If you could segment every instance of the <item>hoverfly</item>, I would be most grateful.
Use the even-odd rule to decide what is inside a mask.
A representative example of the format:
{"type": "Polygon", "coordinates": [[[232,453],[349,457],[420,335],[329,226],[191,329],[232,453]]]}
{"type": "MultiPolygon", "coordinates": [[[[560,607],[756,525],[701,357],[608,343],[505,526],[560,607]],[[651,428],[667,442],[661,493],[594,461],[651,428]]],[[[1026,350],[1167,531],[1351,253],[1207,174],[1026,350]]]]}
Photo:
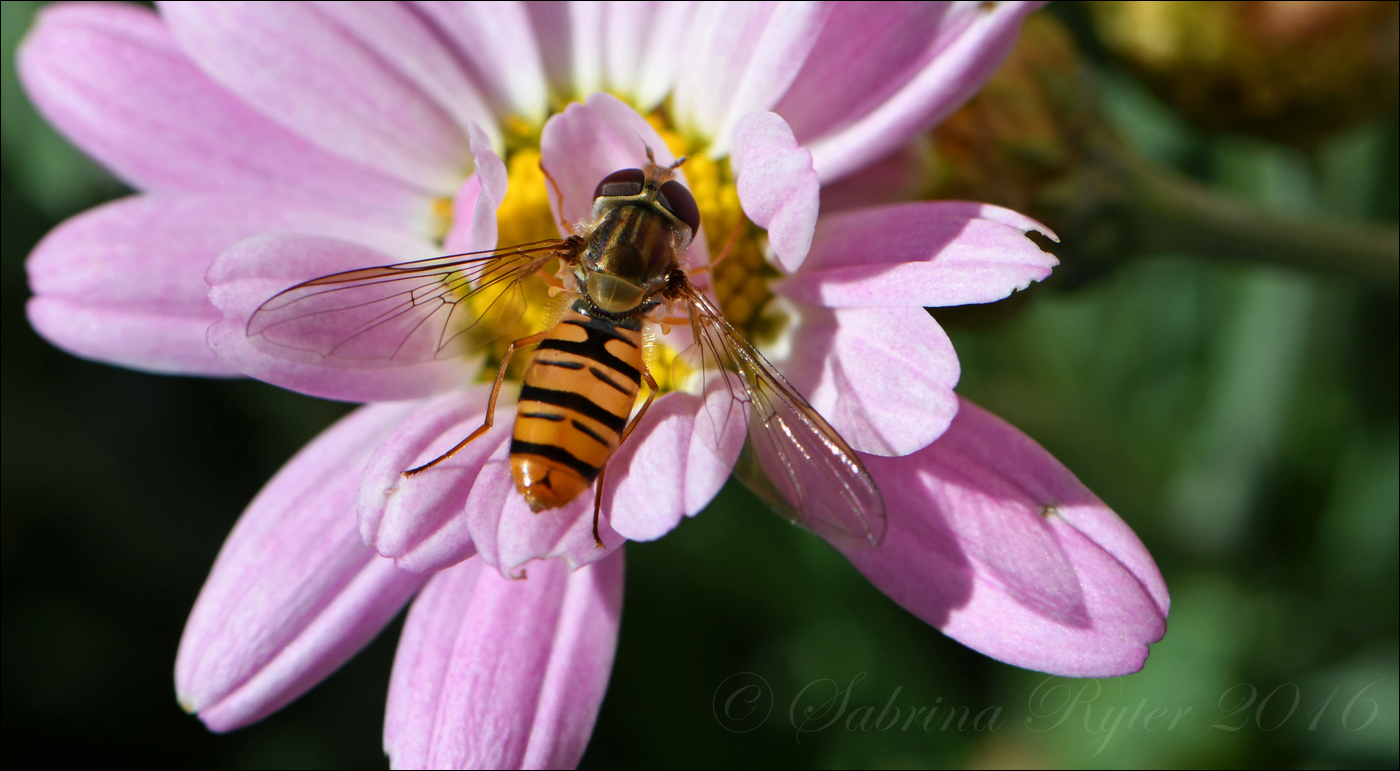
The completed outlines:
{"type": "Polygon", "coordinates": [[[552,284],[568,308],[553,326],[509,344],[490,394],[484,424],[439,458],[403,473],[407,477],[433,467],[493,427],[497,399],[512,355],[535,345],[520,393],[509,453],[516,488],[536,513],[567,504],[595,485],[593,535],[599,548],[598,522],[605,465],[649,409],[659,389],[643,357],[643,324],[669,322],[651,315],[658,310],[682,308],[687,314],[704,379],[724,377],[731,395],[723,421],[747,409],[747,442],[733,473],[783,517],[829,538],[875,546],[885,534],[885,509],[878,489],[850,446],[729,322],[682,268],[680,256],[698,231],[701,217],[693,196],[674,174],[685,159],[659,166],[648,147],[646,167],[620,170],[606,176],[595,188],[592,214],[566,238],[333,274],[296,285],[267,300],[248,321],[247,336],[260,349],[286,358],[316,357],[336,366],[377,367],[415,364],[464,355],[500,338],[522,319],[527,304],[521,282],[537,276],[552,284]],[[573,287],[542,271],[555,258],[573,287]],[[632,416],[643,380],[650,391],[632,416]]]}

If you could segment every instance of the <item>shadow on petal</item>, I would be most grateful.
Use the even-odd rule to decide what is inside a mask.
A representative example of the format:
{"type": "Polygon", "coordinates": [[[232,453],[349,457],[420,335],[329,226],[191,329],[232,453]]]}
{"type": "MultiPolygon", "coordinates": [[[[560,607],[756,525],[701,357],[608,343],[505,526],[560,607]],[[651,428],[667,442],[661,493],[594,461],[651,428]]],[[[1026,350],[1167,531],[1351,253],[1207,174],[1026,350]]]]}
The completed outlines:
{"type": "Polygon", "coordinates": [[[961,375],[957,356],[945,332],[922,308],[829,309],[800,305],[801,321],[793,336],[792,351],[823,353],[794,356],[780,366],[792,383],[855,450],[883,456],[905,455],[928,445],[943,433],[959,407],[953,389],[961,375]]]}
{"type": "Polygon", "coordinates": [[[703,400],[688,393],[672,393],[659,398],[626,443],[610,461],[609,482],[603,496],[603,506],[611,524],[630,540],[647,541],[657,539],[674,529],[683,516],[695,516],[713,500],[728,479],[745,441],[747,420],[723,421],[721,430],[711,415],[731,406],[732,395],[724,380],[712,381],[703,400]]]}
{"type": "Polygon", "coordinates": [[[523,565],[534,560],[559,558],[575,569],[602,559],[620,547],[625,539],[614,531],[605,508],[599,521],[599,534],[605,545],[604,549],[597,549],[592,535],[593,487],[588,489],[576,499],[561,507],[534,513],[517,490],[512,476],[507,443],[501,446],[483,467],[472,489],[466,506],[470,531],[478,552],[486,563],[498,569],[502,575],[518,576],[523,565]]]}
{"type": "Polygon", "coordinates": [[[890,531],[879,550],[845,552],[858,569],[891,598],[958,641],[1010,664],[1068,676],[1110,676],[1138,671],[1147,657],[1148,645],[1162,638],[1169,604],[1166,588],[1151,556],[1127,526],[1045,450],[1005,422],[963,399],[949,431],[930,446],[905,458],[865,458],[885,497],[890,531]]]}
{"type": "Polygon", "coordinates": [[[592,518],[596,486],[592,486],[565,506],[534,513],[517,490],[511,472],[508,443],[501,444],[481,469],[465,503],[472,539],[485,562],[498,568],[503,575],[516,575],[523,564],[538,559],[561,558],[574,569],[601,560],[630,538],[653,540],[672,530],[684,516],[695,516],[722,488],[743,445],[745,422],[735,421],[717,438],[709,418],[696,419],[706,404],[727,403],[731,397],[722,380],[711,385],[706,402],[688,393],[670,393],[659,397],[629,439],[607,463],[598,532],[606,547],[598,550],[592,536],[592,518]]]}
{"type": "MultiPolygon", "coordinates": [[[[402,472],[436,460],[482,425],[490,387],[483,385],[464,392],[454,392],[435,400],[413,414],[376,449],[362,477],[359,500],[360,532],[366,543],[405,570],[429,572],[448,567],[475,555],[467,514],[467,500],[483,465],[507,441],[512,424],[500,420],[494,428],[437,465],[408,478],[402,472]]],[[[497,403],[497,416],[508,415],[513,405],[497,403]]]]}

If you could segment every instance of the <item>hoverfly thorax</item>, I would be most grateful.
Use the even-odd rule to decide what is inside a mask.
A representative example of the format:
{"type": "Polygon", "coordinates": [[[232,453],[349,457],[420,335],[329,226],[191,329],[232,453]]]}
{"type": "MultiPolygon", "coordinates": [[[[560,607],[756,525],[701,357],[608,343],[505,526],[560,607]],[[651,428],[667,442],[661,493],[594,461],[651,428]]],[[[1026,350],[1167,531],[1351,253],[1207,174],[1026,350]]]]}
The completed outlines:
{"type": "Polygon", "coordinates": [[[597,308],[610,315],[626,315],[644,312],[651,307],[650,299],[666,288],[670,275],[679,265],[679,255],[689,244],[699,226],[699,211],[692,194],[672,176],[679,161],[670,167],[649,164],[647,169],[626,169],[609,174],[595,188],[592,216],[595,223],[576,270],[579,288],[597,308]]]}

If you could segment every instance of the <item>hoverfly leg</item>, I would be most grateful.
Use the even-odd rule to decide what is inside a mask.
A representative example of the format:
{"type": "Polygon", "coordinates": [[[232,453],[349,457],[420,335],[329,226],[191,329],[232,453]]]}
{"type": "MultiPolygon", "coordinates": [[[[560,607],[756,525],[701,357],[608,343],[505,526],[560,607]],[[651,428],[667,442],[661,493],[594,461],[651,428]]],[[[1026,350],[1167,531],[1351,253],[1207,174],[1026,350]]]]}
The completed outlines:
{"type": "Polygon", "coordinates": [[[625,429],[619,441],[619,446],[624,443],[646,413],[656,398],[659,386],[644,363],[640,374],[649,388],[649,393],[641,408],[625,429]]]}
{"type": "MultiPolygon", "coordinates": [[[[626,427],[618,443],[619,448],[626,441],[655,400],[659,386],[644,364],[641,374],[649,389],[648,395],[642,406],[626,427]]],[[[598,526],[601,508],[601,501],[606,468],[606,464],[600,469],[596,482],[593,518],[593,532],[596,547],[602,549],[605,545],[599,535],[598,526]]]]}
{"type": "Polygon", "coordinates": [[[561,290],[565,288],[562,280],[556,276],[548,273],[542,269],[537,271],[534,275],[544,281],[550,288],[561,290]]]}
{"type": "Polygon", "coordinates": [[[662,335],[669,335],[674,326],[681,326],[690,327],[690,319],[683,317],[668,317],[650,320],[661,326],[662,335]]]}
{"type": "Polygon", "coordinates": [[[607,548],[600,537],[598,528],[600,515],[603,484],[605,479],[606,463],[600,468],[596,483],[592,531],[595,541],[596,548],[601,549],[607,548]]]}
{"type": "Polygon", "coordinates": [[[489,398],[483,425],[474,430],[468,437],[437,458],[425,464],[403,472],[401,476],[410,477],[435,466],[449,458],[493,427],[497,400],[510,360],[516,350],[540,342],[550,331],[546,330],[533,335],[513,341],[506,350],[489,398]]]}
{"type": "Polygon", "coordinates": [[[549,185],[554,191],[561,223],[563,227],[570,236],[576,235],[573,224],[566,220],[563,215],[564,209],[564,198],[562,190],[541,161],[539,167],[549,185]]]}
{"type": "Polygon", "coordinates": [[[547,273],[544,269],[540,269],[533,275],[543,281],[547,286],[548,297],[553,298],[566,291],[566,288],[563,281],[557,276],[547,273]]]}

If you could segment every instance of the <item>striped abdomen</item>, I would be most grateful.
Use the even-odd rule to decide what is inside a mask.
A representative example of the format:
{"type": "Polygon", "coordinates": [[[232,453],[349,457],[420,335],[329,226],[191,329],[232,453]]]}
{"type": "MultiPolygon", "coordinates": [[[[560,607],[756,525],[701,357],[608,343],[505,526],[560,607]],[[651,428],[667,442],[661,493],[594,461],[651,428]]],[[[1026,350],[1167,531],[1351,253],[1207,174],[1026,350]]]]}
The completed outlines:
{"type": "Polygon", "coordinates": [[[537,347],[523,381],[510,450],[511,465],[517,488],[535,512],[564,505],[588,488],[617,447],[636,400],[643,363],[642,334],[638,320],[619,323],[592,315],[576,304],[537,347]]]}

